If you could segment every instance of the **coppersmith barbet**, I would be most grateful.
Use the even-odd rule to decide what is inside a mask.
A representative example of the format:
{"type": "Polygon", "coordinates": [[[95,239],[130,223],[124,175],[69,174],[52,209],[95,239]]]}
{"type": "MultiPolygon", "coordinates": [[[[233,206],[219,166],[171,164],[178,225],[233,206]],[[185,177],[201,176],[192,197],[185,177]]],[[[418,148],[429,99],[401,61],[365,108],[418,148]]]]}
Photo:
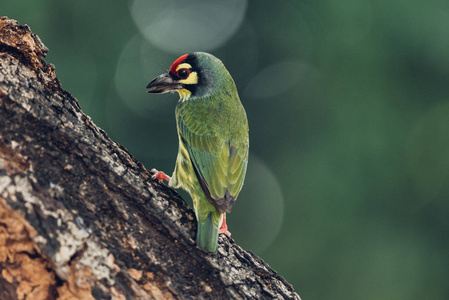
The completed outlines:
{"type": "Polygon", "coordinates": [[[172,187],[184,189],[191,195],[198,224],[197,239],[197,246],[208,252],[215,252],[217,248],[218,233],[230,234],[227,230],[225,214],[231,210],[243,185],[247,168],[249,141],[247,116],[239,98],[236,86],[230,74],[219,59],[210,54],[201,52],[196,52],[183,55],[176,60],[171,66],[168,73],[159,76],[147,85],[148,93],[164,93],[174,91],[179,92],[180,98],[175,111],[179,141],[179,148],[175,168],[171,178],[163,173],[154,169],[154,178],[160,181],[167,180],[172,187]]]}

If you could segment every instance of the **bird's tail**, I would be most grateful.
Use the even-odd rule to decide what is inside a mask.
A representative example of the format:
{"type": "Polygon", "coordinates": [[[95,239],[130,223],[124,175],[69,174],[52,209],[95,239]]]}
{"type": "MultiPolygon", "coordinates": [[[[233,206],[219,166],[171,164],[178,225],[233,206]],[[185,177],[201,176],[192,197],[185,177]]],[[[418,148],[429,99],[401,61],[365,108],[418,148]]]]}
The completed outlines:
{"type": "Polygon", "coordinates": [[[208,216],[203,223],[199,221],[198,222],[197,241],[197,245],[202,249],[207,252],[214,252],[217,250],[218,236],[218,224],[214,225],[212,216],[213,212],[209,212],[208,216]]]}

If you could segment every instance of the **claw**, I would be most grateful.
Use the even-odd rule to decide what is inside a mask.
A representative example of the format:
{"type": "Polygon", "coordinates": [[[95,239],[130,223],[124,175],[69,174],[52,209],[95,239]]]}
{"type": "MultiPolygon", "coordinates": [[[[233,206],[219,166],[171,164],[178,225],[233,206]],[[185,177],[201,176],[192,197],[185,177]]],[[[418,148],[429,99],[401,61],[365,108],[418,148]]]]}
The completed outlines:
{"type": "Polygon", "coordinates": [[[153,174],[152,177],[153,180],[158,180],[159,183],[163,182],[164,180],[168,182],[169,182],[171,178],[163,172],[156,169],[152,169],[150,172],[153,174]]]}

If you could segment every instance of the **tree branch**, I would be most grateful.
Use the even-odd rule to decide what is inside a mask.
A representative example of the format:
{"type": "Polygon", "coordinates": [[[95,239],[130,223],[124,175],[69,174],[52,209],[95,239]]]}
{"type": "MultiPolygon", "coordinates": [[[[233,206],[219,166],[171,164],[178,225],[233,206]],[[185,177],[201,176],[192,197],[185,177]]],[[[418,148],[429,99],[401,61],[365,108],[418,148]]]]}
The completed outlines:
{"type": "Polygon", "coordinates": [[[52,66],[41,60],[48,50],[28,26],[21,26],[15,21],[2,17],[0,21],[0,272],[0,299],[183,299],[225,299],[268,298],[299,299],[292,286],[253,253],[243,250],[229,238],[220,235],[218,253],[209,255],[196,247],[194,240],[196,225],[194,214],[177,193],[164,185],[151,181],[151,175],[125,148],[113,141],[82,112],[76,99],[68,92],[63,90],[52,66]]]}

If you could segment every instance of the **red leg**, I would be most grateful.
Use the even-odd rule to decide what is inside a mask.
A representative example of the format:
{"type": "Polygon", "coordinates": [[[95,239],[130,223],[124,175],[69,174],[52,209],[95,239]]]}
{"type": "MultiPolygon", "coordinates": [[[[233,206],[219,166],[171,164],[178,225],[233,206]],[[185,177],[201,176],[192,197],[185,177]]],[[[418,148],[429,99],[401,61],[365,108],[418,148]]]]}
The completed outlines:
{"type": "Polygon", "coordinates": [[[171,178],[164,173],[164,172],[156,170],[157,169],[153,169],[150,171],[153,175],[152,174],[152,179],[158,180],[160,183],[165,180],[165,181],[169,182],[171,178]]]}
{"type": "Polygon", "coordinates": [[[223,221],[221,226],[219,230],[219,234],[224,234],[229,237],[231,237],[231,233],[228,230],[226,222],[226,213],[223,213],[223,221]]]}

